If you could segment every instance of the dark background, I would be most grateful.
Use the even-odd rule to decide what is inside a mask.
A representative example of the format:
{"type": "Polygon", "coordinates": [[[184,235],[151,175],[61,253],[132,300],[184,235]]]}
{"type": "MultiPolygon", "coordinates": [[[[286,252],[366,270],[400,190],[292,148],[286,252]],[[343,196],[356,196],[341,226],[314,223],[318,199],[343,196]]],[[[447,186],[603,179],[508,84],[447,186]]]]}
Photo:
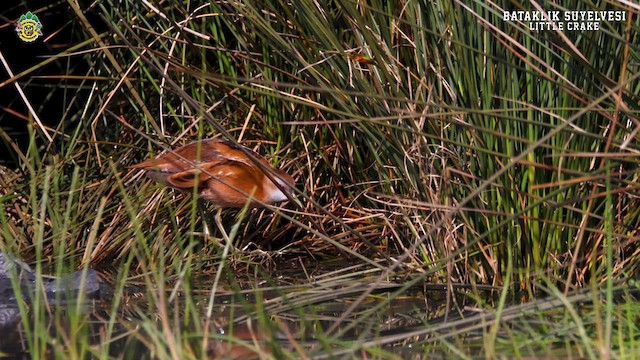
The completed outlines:
{"type": "MultiPolygon", "coordinates": [[[[79,39],[86,38],[83,34],[73,11],[66,1],[3,1],[3,5],[0,9],[0,49],[14,75],[15,75],[76,44],[79,39]],[[19,39],[15,30],[17,19],[28,11],[37,15],[43,26],[43,35],[29,44],[19,39]]],[[[46,126],[53,128],[59,125],[65,111],[81,111],[78,105],[71,105],[70,99],[79,91],[87,91],[78,88],[79,81],[56,78],[37,78],[42,76],[86,75],[88,67],[85,56],[75,56],[60,59],[46,65],[17,80],[39,117],[46,126]]],[[[28,145],[29,137],[28,129],[29,113],[13,82],[0,86],[0,131],[5,134],[0,134],[0,165],[14,168],[20,164],[15,153],[7,143],[7,136],[24,151],[28,145]]],[[[10,78],[5,66],[0,65],[0,84],[10,78]]],[[[39,135],[40,140],[45,138],[39,135]]]]}

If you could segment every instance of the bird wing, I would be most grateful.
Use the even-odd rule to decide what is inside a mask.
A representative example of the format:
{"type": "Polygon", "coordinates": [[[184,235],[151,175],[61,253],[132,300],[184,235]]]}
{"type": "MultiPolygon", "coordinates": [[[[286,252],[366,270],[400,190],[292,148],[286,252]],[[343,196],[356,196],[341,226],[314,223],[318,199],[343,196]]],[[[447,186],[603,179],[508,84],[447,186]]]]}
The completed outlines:
{"type": "Polygon", "coordinates": [[[224,160],[219,160],[217,161],[199,164],[198,168],[193,168],[186,170],[177,172],[168,176],[166,180],[167,184],[175,188],[182,189],[191,189],[195,187],[199,187],[213,177],[216,177],[216,168],[220,166],[221,164],[227,162],[224,160]]]}

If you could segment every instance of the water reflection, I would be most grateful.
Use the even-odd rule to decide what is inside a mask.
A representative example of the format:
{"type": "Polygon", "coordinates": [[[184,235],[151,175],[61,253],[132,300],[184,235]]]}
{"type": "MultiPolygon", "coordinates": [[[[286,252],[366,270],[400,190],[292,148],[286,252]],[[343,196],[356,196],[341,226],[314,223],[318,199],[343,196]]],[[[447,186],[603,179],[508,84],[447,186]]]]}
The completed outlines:
{"type": "MultiPolygon", "coordinates": [[[[423,282],[409,288],[402,288],[403,279],[375,283],[381,270],[367,265],[354,265],[343,260],[318,263],[304,263],[293,261],[266,269],[260,267],[232,268],[225,267],[214,292],[214,275],[219,267],[199,267],[200,271],[195,275],[183,278],[173,277],[165,284],[154,283],[151,275],[126,278],[123,284],[118,282],[120,268],[95,273],[100,284],[98,296],[86,297],[78,304],[78,292],[66,293],[65,301],[45,296],[41,305],[37,306],[30,302],[26,308],[26,320],[22,322],[16,305],[11,309],[14,319],[0,330],[6,336],[0,337],[0,352],[15,355],[25,354],[31,350],[27,336],[42,338],[51,354],[66,343],[71,346],[82,340],[97,353],[107,350],[112,356],[151,357],[150,349],[163,348],[169,355],[172,345],[197,357],[243,359],[269,354],[277,358],[301,351],[312,354],[326,352],[328,343],[364,341],[397,334],[436,321],[460,317],[469,298],[455,295],[447,308],[446,287],[438,286],[430,288],[423,282]],[[366,291],[371,292],[354,308],[353,303],[366,291]]],[[[405,346],[413,339],[404,339],[389,346],[405,346]]]]}

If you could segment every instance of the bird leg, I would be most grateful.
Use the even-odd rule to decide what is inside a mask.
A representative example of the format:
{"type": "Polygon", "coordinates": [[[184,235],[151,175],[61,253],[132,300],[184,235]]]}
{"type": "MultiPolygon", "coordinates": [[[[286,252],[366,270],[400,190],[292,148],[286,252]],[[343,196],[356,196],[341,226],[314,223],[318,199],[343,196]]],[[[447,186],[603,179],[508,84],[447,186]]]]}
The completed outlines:
{"type": "Polygon", "coordinates": [[[203,227],[203,232],[205,240],[208,240],[210,236],[210,228],[207,219],[204,205],[200,199],[197,199],[197,206],[200,213],[201,218],[203,227]]]}
{"type": "Polygon", "coordinates": [[[233,253],[235,249],[233,245],[233,240],[237,232],[238,224],[234,225],[231,230],[231,234],[227,234],[223,224],[222,225],[222,220],[221,216],[222,208],[219,208],[214,218],[219,231],[220,231],[224,240],[225,244],[223,252],[224,258],[229,252],[233,253]]]}
{"type": "MultiPolygon", "coordinates": [[[[206,208],[202,200],[196,199],[197,203],[198,209],[200,213],[202,222],[204,239],[206,243],[210,241],[219,246],[222,247],[222,244],[219,239],[212,236],[211,233],[212,226],[210,224],[210,218],[207,214],[206,208]]],[[[217,213],[215,216],[215,222],[218,228],[223,232],[223,228],[219,224],[219,220],[222,209],[218,207],[217,213]]]]}

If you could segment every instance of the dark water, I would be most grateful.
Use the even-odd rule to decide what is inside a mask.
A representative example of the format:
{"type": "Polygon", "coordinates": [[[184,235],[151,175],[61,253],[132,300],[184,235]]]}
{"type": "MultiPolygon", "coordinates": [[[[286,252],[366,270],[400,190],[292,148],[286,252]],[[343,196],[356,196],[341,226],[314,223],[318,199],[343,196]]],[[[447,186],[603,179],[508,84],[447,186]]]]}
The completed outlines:
{"type": "Polygon", "coordinates": [[[458,351],[464,354],[481,354],[486,330],[491,326],[491,311],[482,310],[495,307],[498,291],[489,287],[476,287],[433,284],[422,278],[406,287],[411,278],[400,276],[379,281],[381,270],[369,265],[355,265],[351,262],[338,259],[320,263],[272,263],[268,266],[246,266],[226,267],[216,281],[217,267],[196,267],[200,270],[186,278],[168,277],[163,284],[154,283],[152,276],[131,275],[123,282],[117,280],[119,268],[99,273],[102,285],[100,296],[78,304],[68,297],[64,302],[50,298],[46,304],[29,304],[15,322],[0,327],[0,353],[5,356],[30,357],[33,347],[44,349],[45,357],[53,357],[61,348],[89,346],[96,353],[87,352],[81,357],[90,358],[107,351],[111,357],[132,358],[156,358],[159,348],[167,350],[168,335],[172,336],[181,349],[198,358],[221,358],[242,359],[256,357],[256,351],[278,358],[302,352],[314,358],[352,357],[375,358],[372,354],[351,348],[379,347],[402,358],[447,358],[458,351]],[[38,328],[39,337],[32,334],[34,327],[38,328]],[[455,351],[450,350],[455,342],[455,351]]]}
{"type": "Polygon", "coordinates": [[[28,339],[40,338],[51,357],[57,349],[53,343],[71,342],[68,336],[75,336],[90,345],[106,347],[112,357],[127,354],[136,358],[148,356],[157,334],[164,334],[167,316],[171,324],[171,331],[190,340],[182,340],[198,349],[204,357],[246,358],[256,354],[246,344],[270,353],[281,351],[326,353],[326,339],[350,342],[395,334],[440,318],[445,314],[446,290],[441,286],[429,287],[424,284],[401,290],[399,284],[391,281],[375,284],[376,275],[381,271],[363,266],[356,267],[343,261],[327,262],[322,265],[303,264],[299,266],[276,264],[274,268],[257,270],[253,268],[228,270],[219,278],[214,297],[215,268],[191,275],[188,285],[177,278],[169,278],[164,291],[148,279],[133,276],[118,286],[116,269],[100,273],[101,295],[78,304],[69,297],[45,300],[41,305],[28,303],[22,315],[17,306],[13,306],[15,321],[1,324],[0,352],[6,356],[28,356],[31,349],[28,339]],[[370,288],[371,292],[358,306],[352,306],[358,297],[370,288]],[[159,295],[166,305],[163,309],[158,304],[159,295]],[[366,313],[375,306],[379,307],[375,312],[366,313]],[[35,327],[40,336],[32,335],[35,327]],[[109,338],[109,346],[103,346],[109,338]]]}

